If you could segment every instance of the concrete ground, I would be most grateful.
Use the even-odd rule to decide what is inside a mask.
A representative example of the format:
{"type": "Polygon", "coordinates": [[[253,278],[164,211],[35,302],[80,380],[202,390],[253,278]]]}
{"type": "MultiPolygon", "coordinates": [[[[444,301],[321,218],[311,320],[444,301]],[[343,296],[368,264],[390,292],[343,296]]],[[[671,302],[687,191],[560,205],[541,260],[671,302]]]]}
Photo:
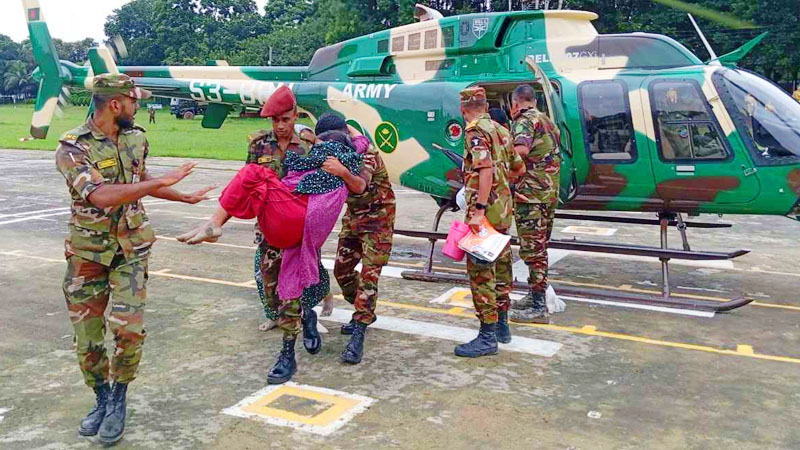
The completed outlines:
{"type": "MultiPolygon", "coordinates": [[[[672,265],[673,289],[680,294],[719,298],[743,294],[755,297],[757,302],[734,312],[708,317],[571,301],[549,326],[512,326],[514,336],[534,350],[560,343],[552,357],[503,349],[498,356],[467,360],[453,356],[455,341],[440,337],[444,330],[474,333],[478,325],[463,293],[441,297],[455,286],[407,281],[397,277],[402,269],[421,268],[428,244],[424,240],[396,237],[392,259],[380,282],[379,322],[368,332],[364,360],[358,367],[340,364],[339,355],[347,341],[333,321],[322,321],[328,329],[321,354],[309,355],[298,345],[298,371],[293,380],[300,385],[329,389],[374,400],[367,410],[341,420],[342,427],[326,435],[221,413],[267,386],[266,375],[280,346],[280,332],[258,332],[263,316],[252,279],[252,222],[230,222],[218,244],[188,247],[172,239],[212,213],[215,201],[192,206],[149,199],[147,209],[158,238],[151,261],[146,321],[148,336],[138,379],[131,385],[126,437],[116,448],[193,449],[317,448],[700,449],[800,449],[800,314],[797,223],[782,218],[750,216],[700,218],[734,222],[732,230],[689,231],[694,247],[706,250],[752,249],[751,253],[732,262],[672,265]]],[[[1,150],[0,159],[0,448],[21,449],[95,448],[100,444],[77,435],[78,422],[92,406],[93,394],[83,384],[73,350],[71,328],[60,287],[64,269],[63,244],[69,212],[67,191],[53,164],[52,153],[1,150]]],[[[658,290],[659,261],[559,252],[553,255],[552,279],[565,285],[624,290],[658,290]]],[[[655,245],[659,241],[657,228],[557,220],[553,237],[655,245]],[[568,233],[570,224],[591,227],[603,237],[568,233]]],[[[398,186],[398,228],[428,229],[437,208],[427,196],[398,186]]],[[[280,417],[316,421],[338,400],[313,400],[289,393],[271,405],[280,417]]],[[[199,170],[177,187],[187,191],[215,182],[226,183],[240,164],[203,160],[199,170]]],[[[182,160],[153,158],[149,170],[160,174],[182,160]]],[[[435,265],[441,270],[459,271],[464,266],[446,262],[437,250],[435,265]]],[[[334,233],[322,251],[329,264],[337,247],[334,233]]],[[[340,317],[352,308],[338,297],[336,307],[340,317]]],[[[445,231],[457,214],[447,213],[441,226],[445,231]]]]}

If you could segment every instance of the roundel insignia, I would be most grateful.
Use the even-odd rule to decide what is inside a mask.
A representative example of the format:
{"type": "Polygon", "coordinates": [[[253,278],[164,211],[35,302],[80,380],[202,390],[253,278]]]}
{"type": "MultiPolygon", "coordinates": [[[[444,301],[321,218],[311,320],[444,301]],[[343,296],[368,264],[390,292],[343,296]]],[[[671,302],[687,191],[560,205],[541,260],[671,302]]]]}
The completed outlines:
{"type": "Polygon", "coordinates": [[[392,153],[397,147],[399,140],[397,127],[390,122],[386,121],[381,123],[376,127],[374,137],[376,146],[385,153],[392,153]]]}
{"type": "Polygon", "coordinates": [[[445,131],[445,135],[448,140],[456,144],[463,136],[463,128],[460,123],[455,121],[451,121],[453,122],[448,123],[447,127],[445,131]]]}

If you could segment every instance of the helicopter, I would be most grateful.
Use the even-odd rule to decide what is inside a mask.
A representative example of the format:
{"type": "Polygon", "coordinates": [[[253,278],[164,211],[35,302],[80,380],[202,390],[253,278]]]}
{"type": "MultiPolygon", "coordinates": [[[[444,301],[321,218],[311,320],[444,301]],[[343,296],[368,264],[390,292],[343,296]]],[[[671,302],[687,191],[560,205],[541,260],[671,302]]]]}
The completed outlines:
{"type": "Polygon", "coordinates": [[[510,110],[511,93],[519,84],[528,83],[536,90],[538,108],[549,115],[561,132],[562,172],[558,217],[661,226],[661,247],[553,240],[550,247],[656,257],[662,261],[663,291],[659,298],[619,298],[624,301],[655,303],[718,311],[738,307],[752,300],[740,298],[723,304],[698,300],[679,300],[669,294],[669,259],[731,259],[748,252],[703,252],[690,249],[685,231],[687,227],[710,228],[731,225],[683,221],[684,213],[787,215],[800,221],[800,104],[768,79],[734,65],[763,39],[766,32],[731,53],[717,57],[707,44],[712,59],[705,63],[683,45],[664,35],[645,33],[599,34],[591,22],[599,17],[591,11],[541,10],[482,13],[445,17],[436,10],[417,4],[414,23],[373,33],[318,49],[306,67],[232,66],[221,60],[206,66],[116,66],[112,49],[123,55],[125,47],[119,41],[89,51],[89,66],[59,60],[37,0],[23,0],[40,84],[31,126],[31,136],[43,139],[65,89],[90,89],[93,75],[122,71],[156,96],[194,100],[208,104],[201,126],[219,129],[234,105],[257,108],[279,87],[286,84],[293,90],[301,110],[313,120],[326,111],[337,111],[369,137],[381,153],[393,182],[430,195],[440,206],[431,233],[397,230],[399,234],[427,238],[431,243],[426,270],[407,274],[410,279],[458,281],[431,271],[435,243],[445,235],[436,232],[443,212],[455,209],[455,197],[462,185],[461,166],[465,125],[460,112],[459,91],[471,86],[484,86],[490,106],[510,110]],[[657,220],[570,213],[564,210],[653,212],[657,220]],[[667,226],[678,226],[683,242],[682,250],[667,247],[667,226]]]}

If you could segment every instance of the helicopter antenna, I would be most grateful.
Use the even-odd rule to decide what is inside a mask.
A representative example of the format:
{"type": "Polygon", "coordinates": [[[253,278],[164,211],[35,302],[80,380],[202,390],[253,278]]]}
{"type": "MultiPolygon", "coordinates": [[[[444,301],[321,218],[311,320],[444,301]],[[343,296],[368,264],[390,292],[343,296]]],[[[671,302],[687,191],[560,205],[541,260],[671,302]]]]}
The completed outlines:
{"type": "Polygon", "coordinates": [[[700,28],[691,14],[687,14],[690,20],[710,55],[711,59],[708,65],[721,65],[717,58],[716,54],[703,33],[700,28]]]}

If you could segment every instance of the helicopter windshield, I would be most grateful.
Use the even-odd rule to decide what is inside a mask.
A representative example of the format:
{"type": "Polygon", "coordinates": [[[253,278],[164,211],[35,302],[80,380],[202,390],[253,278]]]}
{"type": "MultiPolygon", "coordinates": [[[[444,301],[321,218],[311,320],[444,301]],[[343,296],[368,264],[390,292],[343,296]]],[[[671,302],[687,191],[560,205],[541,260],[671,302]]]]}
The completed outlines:
{"type": "Polygon", "coordinates": [[[763,165],[795,164],[800,161],[800,104],[776,85],[760,76],[746,70],[723,68],[714,73],[712,79],[726,107],[742,137],[750,149],[757,163],[763,165]]]}

